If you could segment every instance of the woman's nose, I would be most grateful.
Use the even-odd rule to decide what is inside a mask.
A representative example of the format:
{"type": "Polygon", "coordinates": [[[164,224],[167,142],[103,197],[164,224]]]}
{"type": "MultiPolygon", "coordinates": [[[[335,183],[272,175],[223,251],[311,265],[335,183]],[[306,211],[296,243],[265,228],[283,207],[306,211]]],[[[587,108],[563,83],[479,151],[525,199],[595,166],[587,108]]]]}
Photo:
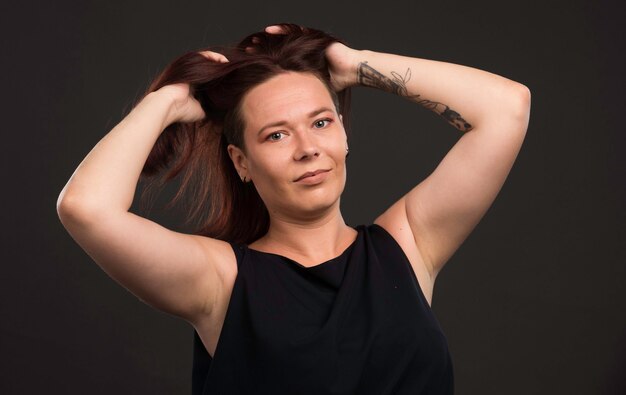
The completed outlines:
{"type": "Polygon", "coordinates": [[[309,134],[312,132],[304,132],[299,134],[298,141],[295,153],[295,159],[300,160],[315,156],[319,156],[320,151],[316,139],[309,134]]]}

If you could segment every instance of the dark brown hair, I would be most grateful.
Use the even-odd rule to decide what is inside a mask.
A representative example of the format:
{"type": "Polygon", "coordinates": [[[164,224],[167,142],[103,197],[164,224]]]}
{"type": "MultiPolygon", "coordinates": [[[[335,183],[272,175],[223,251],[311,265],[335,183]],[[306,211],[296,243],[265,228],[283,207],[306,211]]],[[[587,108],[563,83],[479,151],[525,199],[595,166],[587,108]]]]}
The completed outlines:
{"type": "Polygon", "coordinates": [[[349,132],[350,87],[336,94],[331,88],[330,76],[324,52],[334,42],[344,42],[321,31],[287,23],[280,23],[286,34],[269,34],[263,31],[251,34],[234,46],[215,46],[203,49],[223,54],[230,62],[220,63],[209,60],[197,52],[189,52],[174,60],[149,86],[146,95],[166,85],[177,83],[188,83],[207,116],[202,121],[191,123],[175,123],[168,126],[158,138],[145,163],[140,178],[146,185],[141,196],[142,208],[146,208],[146,197],[182,173],[180,185],[175,196],[168,204],[168,209],[186,195],[186,224],[195,223],[193,233],[228,241],[248,244],[264,235],[269,227],[269,214],[253,183],[242,183],[227,152],[227,144],[233,144],[246,152],[243,135],[245,125],[240,106],[243,97],[250,89],[279,74],[289,71],[312,73],[324,82],[332,97],[338,112],[342,114],[345,131],[349,132]]]}

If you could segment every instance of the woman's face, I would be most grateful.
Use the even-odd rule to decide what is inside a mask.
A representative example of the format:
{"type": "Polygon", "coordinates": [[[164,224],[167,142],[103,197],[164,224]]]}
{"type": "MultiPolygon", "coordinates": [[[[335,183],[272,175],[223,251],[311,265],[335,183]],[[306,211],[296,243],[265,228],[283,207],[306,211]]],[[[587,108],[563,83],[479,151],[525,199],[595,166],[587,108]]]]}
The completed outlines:
{"type": "Polygon", "coordinates": [[[271,215],[286,218],[314,218],[338,204],[346,182],[346,168],[345,164],[347,140],[341,117],[337,112],[332,99],[325,85],[314,75],[309,73],[287,72],[274,77],[250,90],[244,97],[241,106],[245,127],[243,136],[247,153],[230,144],[227,150],[239,174],[252,181],[271,215]],[[298,180],[306,172],[325,171],[319,175],[298,180]]]}

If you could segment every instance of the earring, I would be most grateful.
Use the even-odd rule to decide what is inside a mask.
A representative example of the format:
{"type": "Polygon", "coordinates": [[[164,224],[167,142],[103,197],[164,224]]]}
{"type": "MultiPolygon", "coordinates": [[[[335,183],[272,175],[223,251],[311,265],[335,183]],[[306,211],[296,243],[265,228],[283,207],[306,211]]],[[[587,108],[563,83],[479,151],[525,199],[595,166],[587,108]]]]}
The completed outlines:
{"type": "Polygon", "coordinates": [[[350,148],[346,147],[346,157],[348,157],[349,153],[349,149],[350,148]]]}

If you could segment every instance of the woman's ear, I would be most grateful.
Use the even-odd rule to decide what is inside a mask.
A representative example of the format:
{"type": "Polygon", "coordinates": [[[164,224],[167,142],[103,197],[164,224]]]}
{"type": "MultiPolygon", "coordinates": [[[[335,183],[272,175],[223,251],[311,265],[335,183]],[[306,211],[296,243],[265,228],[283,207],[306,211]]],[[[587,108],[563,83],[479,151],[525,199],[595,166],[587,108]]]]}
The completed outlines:
{"type": "Polygon", "coordinates": [[[247,176],[247,160],[242,150],[238,147],[232,144],[227,145],[227,149],[229,156],[232,161],[235,168],[241,177],[247,176]]]}
{"type": "Polygon", "coordinates": [[[342,114],[339,114],[339,117],[342,124],[343,126],[343,118],[342,114]]]}

